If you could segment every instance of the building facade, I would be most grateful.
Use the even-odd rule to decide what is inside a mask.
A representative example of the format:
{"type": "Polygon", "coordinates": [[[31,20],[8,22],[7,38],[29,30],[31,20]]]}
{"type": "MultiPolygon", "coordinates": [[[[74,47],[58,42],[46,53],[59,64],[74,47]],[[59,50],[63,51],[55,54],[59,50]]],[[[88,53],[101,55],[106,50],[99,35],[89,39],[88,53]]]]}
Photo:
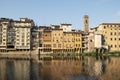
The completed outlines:
{"type": "Polygon", "coordinates": [[[55,53],[81,53],[82,51],[82,33],[79,29],[79,31],[74,31],[74,30],[70,32],[68,30],[67,32],[62,29],[61,29],[59,25],[52,25],[49,27],[43,27],[45,28],[40,27],[38,28],[39,30],[38,29],[39,33],[38,31],[39,35],[39,49],[42,54],[42,52],[55,53]]]}
{"type": "Polygon", "coordinates": [[[63,46],[64,52],[69,53],[70,52],[74,52],[74,32],[64,32],[63,35],[63,46]]]}
{"type": "Polygon", "coordinates": [[[55,52],[61,52],[62,54],[63,46],[63,30],[61,29],[52,29],[52,51],[55,52]]]}
{"type": "Polygon", "coordinates": [[[64,32],[71,32],[72,30],[72,24],[60,24],[60,29],[63,29],[64,32]]]}
{"type": "Polygon", "coordinates": [[[52,31],[50,30],[44,30],[43,33],[43,44],[44,52],[51,52],[52,46],[52,42],[51,44],[52,40],[52,31]]]}
{"type": "Polygon", "coordinates": [[[32,20],[25,18],[20,18],[20,21],[14,21],[14,24],[13,22],[16,32],[16,41],[15,48],[18,49],[23,49],[30,50],[31,48],[31,41],[32,43],[31,38],[32,37],[31,34],[32,30],[31,32],[32,27],[34,27],[34,24],[32,20]]]}
{"type": "Polygon", "coordinates": [[[82,32],[82,52],[83,52],[87,53],[88,51],[88,38],[89,34],[84,32],[82,32]]]}
{"type": "Polygon", "coordinates": [[[99,25],[97,29],[97,30],[101,32],[103,36],[103,41],[102,42],[103,44],[108,46],[110,52],[111,51],[120,51],[120,23],[103,23],[99,25]]]}
{"type": "Polygon", "coordinates": [[[20,18],[20,20],[15,20],[7,18],[0,18],[0,51],[4,52],[13,51],[30,51],[36,49],[37,49],[41,52],[54,53],[59,53],[68,52],[66,53],[72,52],[76,53],[89,52],[95,52],[96,50],[100,50],[100,52],[104,49],[111,52],[116,51],[120,51],[120,23],[103,23],[98,26],[99,27],[92,28],[89,30],[88,16],[86,14],[84,17],[84,31],[76,30],[72,30],[72,24],[62,24],[58,25],[42,26],[39,27],[35,26],[34,21],[30,19],[26,18],[20,18]]]}
{"type": "Polygon", "coordinates": [[[94,52],[95,50],[95,36],[94,32],[89,32],[88,39],[88,52],[94,52]]]}
{"type": "Polygon", "coordinates": [[[31,30],[35,25],[34,26],[34,21],[30,19],[26,18],[20,18],[20,19],[19,21],[6,18],[1,18],[0,21],[0,30],[1,32],[0,33],[1,37],[0,44],[1,42],[0,47],[1,51],[5,51],[16,50],[30,50],[31,48],[31,43],[32,45],[31,38],[32,38],[31,33],[32,31],[31,30]]]}
{"type": "Polygon", "coordinates": [[[82,52],[82,31],[77,31],[75,32],[74,33],[74,50],[75,52],[80,53],[82,52]]]}

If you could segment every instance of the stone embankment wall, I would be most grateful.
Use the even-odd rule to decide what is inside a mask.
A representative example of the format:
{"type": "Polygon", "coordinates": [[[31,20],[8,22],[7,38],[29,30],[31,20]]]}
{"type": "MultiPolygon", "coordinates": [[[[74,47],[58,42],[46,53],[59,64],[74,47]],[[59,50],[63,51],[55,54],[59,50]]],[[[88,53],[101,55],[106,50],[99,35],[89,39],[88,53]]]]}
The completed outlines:
{"type": "Polygon", "coordinates": [[[4,58],[13,59],[37,59],[38,57],[37,50],[32,50],[34,51],[14,51],[4,52],[0,52],[0,58],[4,58]]]}

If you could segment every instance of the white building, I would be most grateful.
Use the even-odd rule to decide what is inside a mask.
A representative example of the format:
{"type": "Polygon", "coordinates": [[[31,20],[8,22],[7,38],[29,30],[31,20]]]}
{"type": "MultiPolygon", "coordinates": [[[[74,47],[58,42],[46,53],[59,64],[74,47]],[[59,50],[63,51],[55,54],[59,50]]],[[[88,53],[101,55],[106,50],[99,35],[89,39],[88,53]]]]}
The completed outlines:
{"type": "Polygon", "coordinates": [[[94,52],[94,40],[95,42],[94,37],[94,32],[89,32],[88,39],[88,52],[94,52]]]}
{"type": "Polygon", "coordinates": [[[29,19],[25,18],[21,18],[20,21],[14,21],[14,24],[16,32],[16,41],[15,48],[18,49],[30,49],[31,45],[31,29],[34,25],[33,21],[29,19]]]}
{"type": "Polygon", "coordinates": [[[51,28],[54,29],[63,29],[63,32],[71,32],[72,30],[72,24],[61,24],[59,25],[51,25],[51,28]]]}
{"type": "Polygon", "coordinates": [[[95,35],[94,40],[94,41],[95,45],[94,43],[95,48],[102,48],[102,35],[100,34],[95,34],[94,37],[95,35]]]}
{"type": "Polygon", "coordinates": [[[60,24],[60,29],[63,29],[63,32],[71,32],[72,30],[72,24],[60,24]]]}
{"type": "Polygon", "coordinates": [[[102,32],[103,31],[98,31],[97,28],[91,28],[89,32],[88,43],[88,49],[90,53],[92,51],[93,52],[97,50],[99,50],[99,52],[103,51],[105,50],[104,49],[108,50],[108,46],[106,46],[103,42],[104,38],[102,32]],[[101,50],[102,48],[103,50],[101,50]]]}
{"type": "Polygon", "coordinates": [[[32,46],[31,39],[32,38],[31,33],[33,31],[31,31],[34,26],[35,26],[33,20],[26,18],[20,18],[19,22],[18,20],[14,20],[6,18],[1,18],[0,21],[0,38],[1,36],[0,43],[0,47],[1,51],[12,50],[20,50],[20,49],[24,50],[22,49],[26,50],[30,50],[32,46]]]}

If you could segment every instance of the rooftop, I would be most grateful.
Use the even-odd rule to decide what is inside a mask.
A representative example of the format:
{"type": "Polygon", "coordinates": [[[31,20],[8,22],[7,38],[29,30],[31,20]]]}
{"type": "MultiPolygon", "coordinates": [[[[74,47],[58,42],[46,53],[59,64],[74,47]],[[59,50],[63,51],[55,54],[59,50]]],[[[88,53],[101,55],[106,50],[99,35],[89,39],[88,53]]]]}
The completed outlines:
{"type": "Polygon", "coordinates": [[[120,23],[103,23],[100,25],[120,25],[120,23]]]}
{"type": "Polygon", "coordinates": [[[70,25],[71,26],[73,24],[69,24],[63,23],[60,25],[70,25]]]}
{"type": "Polygon", "coordinates": [[[51,29],[54,30],[64,30],[62,29],[51,29]]]}

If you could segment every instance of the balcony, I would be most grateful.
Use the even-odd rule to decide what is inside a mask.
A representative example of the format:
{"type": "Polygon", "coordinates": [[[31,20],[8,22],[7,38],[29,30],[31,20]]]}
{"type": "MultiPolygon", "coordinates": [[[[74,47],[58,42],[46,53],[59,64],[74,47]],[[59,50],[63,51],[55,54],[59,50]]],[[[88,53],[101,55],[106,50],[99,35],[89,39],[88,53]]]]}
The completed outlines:
{"type": "Polygon", "coordinates": [[[44,47],[38,47],[38,49],[44,49],[44,47]]]}
{"type": "Polygon", "coordinates": [[[30,49],[30,46],[16,46],[16,49],[30,49]]]}
{"type": "Polygon", "coordinates": [[[7,45],[14,45],[16,43],[14,42],[7,42],[7,45]]]}

